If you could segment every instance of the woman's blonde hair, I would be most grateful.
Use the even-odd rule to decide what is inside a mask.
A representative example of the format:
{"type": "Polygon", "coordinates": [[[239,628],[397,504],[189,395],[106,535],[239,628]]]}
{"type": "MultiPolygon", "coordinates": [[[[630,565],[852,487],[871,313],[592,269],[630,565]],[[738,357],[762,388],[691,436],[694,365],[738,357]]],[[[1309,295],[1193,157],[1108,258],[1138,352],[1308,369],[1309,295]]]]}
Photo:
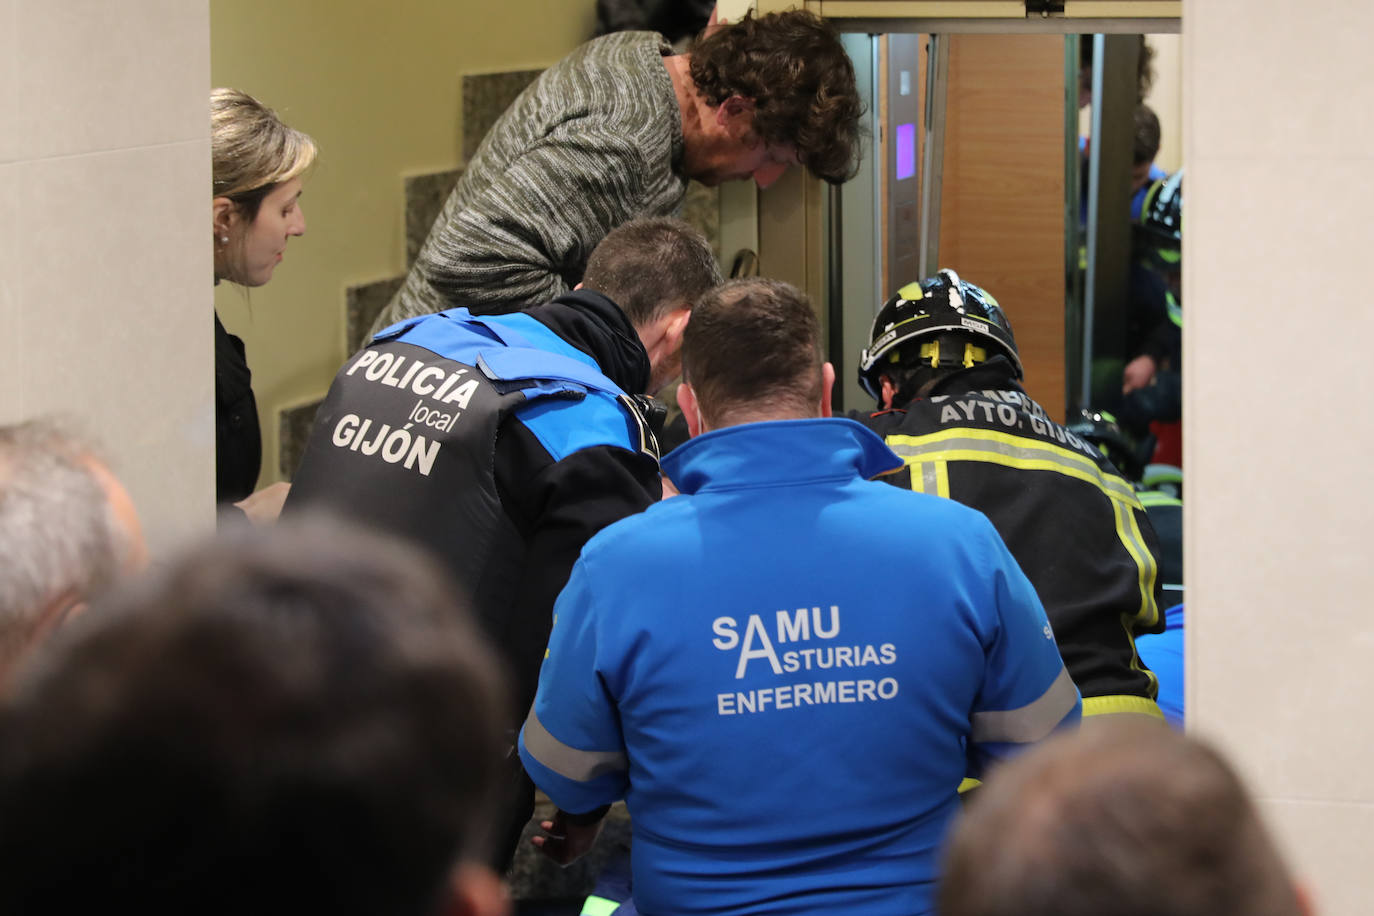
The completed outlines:
{"type": "Polygon", "coordinates": [[[246,93],[232,88],[215,88],[210,93],[213,186],[213,197],[228,197],[235,202],[250,220],[254,218],[263,198],[277,185],[300,175],[314,162],[317,147],[311,137],[284,124],[273,111],[246,93]]]}

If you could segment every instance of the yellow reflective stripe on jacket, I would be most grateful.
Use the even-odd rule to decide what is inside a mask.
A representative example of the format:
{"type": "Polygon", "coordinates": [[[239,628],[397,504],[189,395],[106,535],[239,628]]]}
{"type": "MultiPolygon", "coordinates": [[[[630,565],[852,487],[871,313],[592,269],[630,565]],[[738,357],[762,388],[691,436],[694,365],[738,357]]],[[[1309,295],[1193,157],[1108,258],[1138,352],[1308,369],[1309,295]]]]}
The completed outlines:
{"type": "Polygon", "coordinates": [[[1152,596],[1159,571],[1154,557],[1145,544],[1134,510],[1145,511],[1132,486],[1122,478],[1104,475],[1092,459],[1071,450],[1039,440],[996,431],[960,427],[920,436],[890,435],[884,440],[912,469],[913,487],[918,476],[925,480],[925,464],[939,462],[938,476],[943,478],[943,496],[948,496],[947,462],[956,461],[978,461],[1021,470],[1037,470],[1057,473],[1089,484],[1104,494],[1112,503],[1118,537],[1136,565],[1140,596],[1139,610],[1131,618],[1151,627],[1157,622],[1159,612],[1152,596]]]}
{"type": "Polygon", "coordinates": [[[916,462],[903,458],[911,469],[911,488],[918,492],[949,498],[947,461],[940,459],[916,462]]]}
{"type": "Polygon", "coordinates": [[[1139,492],[1139,498],[1143,506],[1147,508],[1154,507],[1180,507],[1184,504],[1180,499],[1167,493],[1155,490],[1147,490],[1139,492]]]}
{"type": "Polygon", "coordinates": [[[1083,707],[1082,714],[1085,719],[1089,717],[1123,714],[1136,714],[1145,715],[1163,720],[1163,714],[1155,701],[1147,698],[1130,695],[1110,695],[1082,699],[1083,707]]]}
{"type": "MultiPolygon", "coordinates": [[[[1154,600],[1154,591],[1158,574],[1158,566],[1153,555],[1146,545],[1133,507],[1113,499],[1116,510],[1118,532],[1123,544],[1137,564],[1137,574],[1141,592],[1141,607],[1134,619],[1142,622],[1151,627],[1158,622],[1159,610],[1154,600]]],[[[1137,499],[1133,499],[1134,507],[1144,513],[1144,509],[1137,499]]],[[[1132,631],[1128,625],[1128,633],[1132,631]]]]}
{"type": "MultiPolygon", "coordinates": [[[[1142,607],[1134,616],[1123,612],[1120,616],[1122,627],[1132,653],[1130,669],[1147,674],[1150,696],[1158,696],[1158,677],[1141,663],[1134,637],[1135,630],[1134,621],[1142,621],[1152,627],[1158,622],[1160,610],[1154,599],[1154,591],[1159,570],[1154,556],[1144,544],[1135,511],[1113,500],[1118,520],[1118,534],[1122,532],[1123,522],[1131,537],[1122,537],[1123,543],[1136,562],[1142,597],[1142,607]]],[[[1163,717],[1153,700],[1147,700],[1157,716],[1163,717]]]]}
{"type": "Polygon", "coordinates": [[[920,436],[888,435],[885,442],[909,464],[915,464],[928,455],[948,461],[982,461],[1025,470],[1045,470],[1054,471],[1089,483],[1113,498],[1121,500],[1138,509],[1140,505],[1133,489],[1124,479],[1104,477],[1093,460],[1070,450],[1038,440],[992,430],[957,428],[920,436]]]}
{"type": "Polygon", "coordinates": [[[592,895],[586,898],[580,916],[608,916],[621,906],[622,902],[592,895]]]}

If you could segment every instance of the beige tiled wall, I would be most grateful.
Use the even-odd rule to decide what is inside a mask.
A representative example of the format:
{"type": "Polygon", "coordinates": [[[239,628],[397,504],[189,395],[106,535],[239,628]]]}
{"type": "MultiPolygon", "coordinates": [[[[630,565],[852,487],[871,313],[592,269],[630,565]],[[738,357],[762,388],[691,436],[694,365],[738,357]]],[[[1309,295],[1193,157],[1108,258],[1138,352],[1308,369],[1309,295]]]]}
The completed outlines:
{"type": "Polygon", "coordinates": [[[213,518],[212,271],[208,219],[209,162],[206,96],[209,86],[208,0],[0,0],[0,423],[56,411],[76,420],[103,443],[138,504],[155,549],[210,526],[213,518]]]}
{"type": "Polygon", "coordinates": [[[1186,215],[1185,261],[1189,727],[1220,741],[1258,789],[1294,860],[1316,890],[1319,913],[1364,915],[1374,900],[1374,773],[1374,721],[1367,698],[1374,690],[1374,562],[1369,521],[1374,516],[1369,355],[1374,319],[1369,293],[1374,218],[1374,69],[1366,48],[1374,22],[1374,5],[1322,0],[1294,6],[1284,0],[1188,0],[1184,15],[1186,215]]]}

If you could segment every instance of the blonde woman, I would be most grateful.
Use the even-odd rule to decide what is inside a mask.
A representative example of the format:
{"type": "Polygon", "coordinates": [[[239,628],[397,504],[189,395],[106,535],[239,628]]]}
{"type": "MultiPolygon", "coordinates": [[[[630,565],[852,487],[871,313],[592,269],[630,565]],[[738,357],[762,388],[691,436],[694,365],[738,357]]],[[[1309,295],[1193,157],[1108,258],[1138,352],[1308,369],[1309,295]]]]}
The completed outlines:
{"type": "MultiPolygon", "coordinates": [[[[266,285],[283,256],[290,238],[305,234],[305,218],[299,202],[303,174],[315,160],[316,146],[309,136],[282,123],[274,112],[247,94],[234,89],[212,89],[210,99],[212,133],[214,281],[226,280],[248,288],[266,285]]],[[[285,484],[276,484],[257,493],[253,492],[261,467],[261,436],[243,341],[228,333],[215,315],[217,472],[217,503],[239,505],[254,521],[275,517],[287,490],[285,484]]]]}

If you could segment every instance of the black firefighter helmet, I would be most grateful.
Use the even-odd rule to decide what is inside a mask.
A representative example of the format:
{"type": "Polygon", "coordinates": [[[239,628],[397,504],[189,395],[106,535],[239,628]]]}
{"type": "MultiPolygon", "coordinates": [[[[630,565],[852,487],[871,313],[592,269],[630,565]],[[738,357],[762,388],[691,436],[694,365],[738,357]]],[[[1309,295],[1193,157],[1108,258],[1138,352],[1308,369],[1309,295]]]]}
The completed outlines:
{"type": "Polygon", "coordinates": [[[1011,327],[995,298],[983,289],[960,279],[953,269],[941,269],[936,276],[901,288],[879,311],[872,326],[869,346],[862,351],[859,369],[859,383],[876,400],[880,400],[880,379],[886,367],[927,365],[948,368],[971,366],[999,353],[1010,361],[1018,379],[1024,375],[1011,327]]]}
{"type": "Polygon", "coordinates": [[[1147,460],[1146,456],[1154,448],[1154,436],[1148,436],[1146,442],[1138,444],[1124,431],[1110,412],[1082,409],[1077,418],[1067,425],[1067,429],[1099,450],[1125,478],[1133,482],[1140,482],[1147,460]]]}
{"type": "Polygon", "coordinates": [[[1183,191],[1182,186],[1184,171],[1180,169],[1172,175],[1155,181],[1149,189],[1143,202],[1137,230],[1137,241],[1151,262],[1158,268],[1168,270],[1178,270],[1181,262],[1181,251],[1183,191]]]}

